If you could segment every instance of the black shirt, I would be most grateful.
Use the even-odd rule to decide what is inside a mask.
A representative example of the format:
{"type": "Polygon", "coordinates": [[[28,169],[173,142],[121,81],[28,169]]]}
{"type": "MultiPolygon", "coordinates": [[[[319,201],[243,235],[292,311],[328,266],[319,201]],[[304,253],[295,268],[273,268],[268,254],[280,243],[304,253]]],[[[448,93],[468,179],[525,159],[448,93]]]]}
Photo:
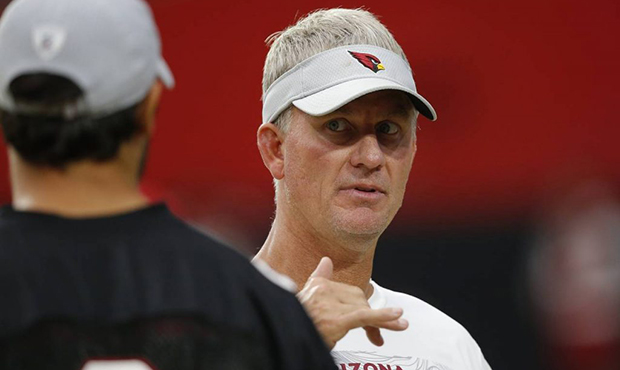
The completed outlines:
{"type": "Polygon", "coordinates": [[[267,280],[243,256],[203,235],[173,216],[164,205],[156,205],[138,211],[109,217],[72,219],[34,212],[18,212],[9,207],[0,208],[0,368],[81,369],[88,359],[139,358],[157,369],[224,369],[228,368],[320,369],[335,369],[329,352],[295,297],[267,280]]]}

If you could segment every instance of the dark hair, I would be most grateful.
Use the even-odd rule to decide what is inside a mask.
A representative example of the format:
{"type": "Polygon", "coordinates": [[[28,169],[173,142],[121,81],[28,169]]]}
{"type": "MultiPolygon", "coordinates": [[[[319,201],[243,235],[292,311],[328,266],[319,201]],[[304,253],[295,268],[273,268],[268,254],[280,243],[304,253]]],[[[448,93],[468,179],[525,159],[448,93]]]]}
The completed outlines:
{"type": "Polygon", "coordinates": [[[15,112],[0,110],[0,118],[5,140],[9,144],[27,161],[34,164],[62,168],[69,163],[85,159],[104,161],[115,157],[121,144],[131,138],[140,128],[137,118],[137,105],[100,118],[95,118],[83,115],[66,114],[83,102],[84,91],[72,81],[64,77],[45,73],[36,73],[19,76],[8,86],[17,107],[15,112]],[[21,111],[20,106],[29,108],[21,111]]]}

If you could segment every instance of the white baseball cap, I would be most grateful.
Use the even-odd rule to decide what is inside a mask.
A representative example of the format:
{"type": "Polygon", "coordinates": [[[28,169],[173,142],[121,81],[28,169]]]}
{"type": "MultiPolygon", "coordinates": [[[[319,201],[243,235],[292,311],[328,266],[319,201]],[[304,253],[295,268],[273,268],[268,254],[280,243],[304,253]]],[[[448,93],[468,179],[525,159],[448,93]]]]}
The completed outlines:
{"type": "Polygon", "coordinates": [[[264,94],[263,105],[263,123],[273,122],[280,114],[292,104],[303,112],[313,116],[320,116],[328,114],[364,95],[381,90],[399,90],[408,94],[416,109],[424,116],[433,121],[437,118],[436,112],[429,102],[418,93],[411,69],[406,61],[396,53],[380,47],[371,45],[349,45],[331,49],[315,55],[301,62],[278,78],[264,94]]]}
{"type": "Polygon", "coordinates": [[[174,78],[168,66],[161,55],[161,40],[150,7],[142,0],[14,0],[6,9],[0,20],[0,108],[11,111],[16,108],[8,88],[10,83],[19,76],[32,73],[47,73],[60,75],[77,84],[85,93],[85,110],[92,115],[104,115],[113,113],[139,103],[146,95],[158,77],[168,89],[174,87],[174,78]]]}

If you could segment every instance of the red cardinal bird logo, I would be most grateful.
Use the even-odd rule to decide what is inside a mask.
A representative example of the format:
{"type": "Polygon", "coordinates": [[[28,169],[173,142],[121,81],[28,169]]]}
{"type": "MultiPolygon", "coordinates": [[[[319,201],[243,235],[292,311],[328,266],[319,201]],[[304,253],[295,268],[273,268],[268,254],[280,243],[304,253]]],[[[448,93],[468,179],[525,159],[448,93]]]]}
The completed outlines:
{"type": "Polygon", "coordinates": [[[384,66],[382,65],[380,60],[376,56],[369,54],[349,51],[348,52],[365,67],[371,70],[376,73],[381,70],[385,70],[384,66]]]}

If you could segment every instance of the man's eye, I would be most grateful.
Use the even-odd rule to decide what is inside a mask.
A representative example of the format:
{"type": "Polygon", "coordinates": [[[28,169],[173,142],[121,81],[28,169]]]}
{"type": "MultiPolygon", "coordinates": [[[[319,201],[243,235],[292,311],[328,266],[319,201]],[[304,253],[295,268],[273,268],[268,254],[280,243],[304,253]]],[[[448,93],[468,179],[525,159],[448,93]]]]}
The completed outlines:
{"type": "Polygon", "coordinates": [[[384,134],[391,135],[395,134],[399,132],[399,126],[393,123],[389,122],[383,122],[378,125],[377,129],[379,133],[384,134]]]}
{"type": "Polygon", "coordinates": [[[347,126],[347,122],[343,120],[339,119],[337,120],[332,120],[327,123],[327,128],[332,131],[337,132],[341,132],[346,130],[347,126]]]}

